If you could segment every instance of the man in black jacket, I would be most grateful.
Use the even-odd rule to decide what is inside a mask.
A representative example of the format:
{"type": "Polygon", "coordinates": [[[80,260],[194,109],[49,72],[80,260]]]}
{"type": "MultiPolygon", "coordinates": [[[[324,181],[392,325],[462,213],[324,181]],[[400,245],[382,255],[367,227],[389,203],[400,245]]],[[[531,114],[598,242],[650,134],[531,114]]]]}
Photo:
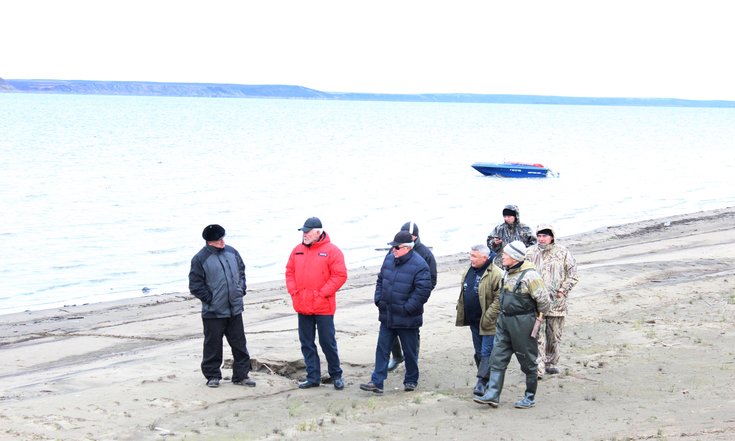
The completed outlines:
{"type": "Polygon", "coordinates": [[[201,368],[209,387],[218,387],[222,376],[220,368],[223,360],[222,337],[226,337],[231,348],[234,360],[232,380],[233,384],[253,387],[257,384],[249,376],[251,362],[247,346],[242,317],[244,306],[243,298],[246,293],[245,265],[239,253],[232,247],[224,244],[225,229],[218,224],[205,226],[202,236],[207,244],[192,258],[189,276],[189,288],[191,293],[202,302],[202,318],[204,334],[203,357],[201,368]]]}
{"type": "MultiPolygon", "coordinates": [[[[414,244],[413,251],[420,255],[428,264],[430,272],[432,291],[437,283],[437,266],[435,258],[430,248],[424,245],[420,240],[418,227],[414,222],[410,221],[401,226],[401,231],[406,231],[410,233],[413,239],[414,244]]],[[[387,367],[389,372],[395,370],[404,360],[403,353],[399,339],[395,339],[391,350],[392,356],[387,367]]],[[[420,335],[419,337],[419,347],[420,345],[420,335]]]]}

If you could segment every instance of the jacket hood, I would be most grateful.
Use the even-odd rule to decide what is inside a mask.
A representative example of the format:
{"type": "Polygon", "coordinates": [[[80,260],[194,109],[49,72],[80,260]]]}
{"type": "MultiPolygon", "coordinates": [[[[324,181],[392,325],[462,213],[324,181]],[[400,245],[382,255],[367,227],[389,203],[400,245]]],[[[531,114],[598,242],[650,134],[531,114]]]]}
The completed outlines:
{"type": "Polygon", "coordinates": [[[535,232],[537,235],[540,231],[545,230],[550,230],[552,235],[555,240],[556,236],[556,233],[553,226],[550,224],[541,223],[536,227],[535,232]]]}
{"type": "Polygon", "coordinates": [[[503,209],[503,211],[508,210],[515,212],[515,220],[514,224],[516,224],[520,223],[520,214],[518,206],[516,205],[508,204],[510,205],[506,205],[503,209]]]}

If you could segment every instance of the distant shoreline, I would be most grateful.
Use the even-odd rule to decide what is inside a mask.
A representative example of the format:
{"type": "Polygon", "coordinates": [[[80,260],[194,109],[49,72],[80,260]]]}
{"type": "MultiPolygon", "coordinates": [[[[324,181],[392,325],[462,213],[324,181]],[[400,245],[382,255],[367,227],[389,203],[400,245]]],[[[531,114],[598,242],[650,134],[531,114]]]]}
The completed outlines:
{"type": "MultiPolygon", "coordinates": [[[[640,236],[656,231],[666,230],[671,226],[692,224],[693,220],[714,222],[732,218],[735,214],[735,206],[674,215],[621,224],[615,224],[560,237],[559,240],[566,246],[580,252],[586,252],[591,248],[598,248],[602,244],[616,241],[620,243],[639,240],[640,236]]],[[[123,307],[146,307],[152,305],[172,302],[187,301],[193,299],[188,291],[166,291],[166,292],[95,302],[72,303],[55,307],[48,307],[11,312],[0,312],[0,318],[11,322],[23,317],[32,317],[39,318],[61,314],[78,309],[95,311],[103,309],[113,309],[123,307]]],[[[381,264],[348,266],[348,279],[343,289],[373,286],[381,264]]],[[[467,266],[467,251],[449,254],[437,255],[436,260],[441,272],[459,272],[467,266]]],[[[281,277],[248,284],[248,295],[257,294],[285,290],[285,280],[281,277]]]]}
{"type": "Polygon", "coordinates": [[[441,93],[413,94],[396,94],[325,92],[300,86],[286,85],[250,85],[207,83],[181,83],[130,81],[58,80],[20,79],[0,79],[0,93],[33,93],[56,94],[99,95],[191,97],[301,99],[363,101],[420,102],[506,104],[588,105],[622,106],[687,107],[735,108],[735,101],[721,100],[694,100],[670,98],[636,98],[580,97],[498,94],[441,93]]]}

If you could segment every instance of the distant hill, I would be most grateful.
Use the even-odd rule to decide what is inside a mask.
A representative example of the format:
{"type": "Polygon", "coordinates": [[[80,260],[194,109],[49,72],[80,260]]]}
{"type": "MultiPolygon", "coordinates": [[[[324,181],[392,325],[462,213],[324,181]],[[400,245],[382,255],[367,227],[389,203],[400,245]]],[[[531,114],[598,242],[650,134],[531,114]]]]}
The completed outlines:
{"type": "Polygon", "coordinates": [[[12,85],[11,85],[1,78],[0,79],[0,92],[3,91],[10,91],[10,92],[14,91],[14,89],[12,85]]]}
{"type": "Polygon", "coordinates": [[[250,85],[203,83],[171,83],[128,81],[43,80],[4,80],[0,77],[0,93],[37,93],[150,96],[195,97],[263,98],[380,101],[479,103],[550,104],[579,105],[647,106],[692,107],[735,107],[735,101],[715,100],[691,100],[664,98],[610,98],[543,96],[535,95],[483,94],[382,94],[360,93],[340,93],[324,92],[299,86],[283,85],[250,85]]]}

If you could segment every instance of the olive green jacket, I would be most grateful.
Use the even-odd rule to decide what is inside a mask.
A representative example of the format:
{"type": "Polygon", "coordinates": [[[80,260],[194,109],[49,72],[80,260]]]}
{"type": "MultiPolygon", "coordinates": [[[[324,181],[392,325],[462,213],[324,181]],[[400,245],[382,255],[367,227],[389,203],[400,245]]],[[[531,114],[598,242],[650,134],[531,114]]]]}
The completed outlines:
{"type": "MultiPolygon", "coordinates": [[[[503,271],[494,264],[490,264],[481,277],[478,292],[482,314],[479,327],[480,335],[495,335],[496,321],[500,310],[499,295],[499,291],[502,280],[503,271]]],[[[456,326],[467,326],[470,324],[465,320],[464,301],[464,281],[469,271],[469,268],[463,273],[460,284],[460,292],[456,310],[457,308],[456,326]]]]}

